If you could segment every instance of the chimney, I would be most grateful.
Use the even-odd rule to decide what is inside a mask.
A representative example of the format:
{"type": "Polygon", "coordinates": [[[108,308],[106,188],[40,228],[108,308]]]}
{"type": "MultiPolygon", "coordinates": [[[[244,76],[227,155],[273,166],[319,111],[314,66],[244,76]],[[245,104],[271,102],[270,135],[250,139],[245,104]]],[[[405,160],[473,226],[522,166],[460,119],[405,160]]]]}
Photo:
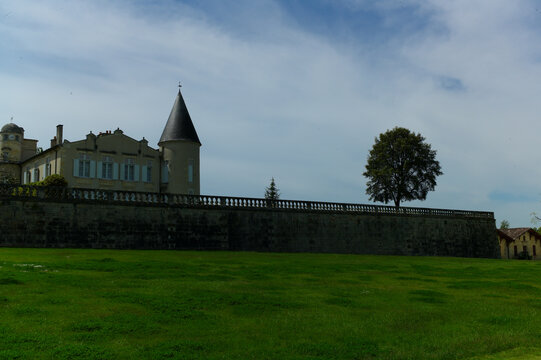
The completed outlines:
{"type": "Polygon", "coordinates": [[[55,135],[52,140],[51,138],[50,146],[51,148],[55,146],[57,143],[56,139],[57,140],[56,136],[55,135]]]}
{"type": "Polygon", "coordinates": [[[63,143],[63,125],[57,125],[57,134],[56,136],[57,144],[60,145],[63,143]]]}

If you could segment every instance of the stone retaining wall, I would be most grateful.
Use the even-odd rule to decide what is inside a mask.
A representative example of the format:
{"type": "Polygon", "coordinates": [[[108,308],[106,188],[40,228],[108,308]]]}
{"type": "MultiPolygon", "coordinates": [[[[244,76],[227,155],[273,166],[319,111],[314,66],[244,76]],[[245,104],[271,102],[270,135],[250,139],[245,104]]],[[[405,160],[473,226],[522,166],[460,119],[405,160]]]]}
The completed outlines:
{"type": "Polygon", "coordinates": [[[494,219],[492,213],[471,212],[430,215],[427,209],[419,209],[419,215],[414,212],[398,214],[390,212],[329,211],[323,210],[230,206],[179,205],[155,204],[131,202],[124,203],[99,201],[41,199],[34,195],[25,197],[0,196],[0,246],[19,247],[54,247],[140,249],[182,249],[299,252],[345,253],[403,255],[429,255],[497,258],[499,253],[494,219]]]}

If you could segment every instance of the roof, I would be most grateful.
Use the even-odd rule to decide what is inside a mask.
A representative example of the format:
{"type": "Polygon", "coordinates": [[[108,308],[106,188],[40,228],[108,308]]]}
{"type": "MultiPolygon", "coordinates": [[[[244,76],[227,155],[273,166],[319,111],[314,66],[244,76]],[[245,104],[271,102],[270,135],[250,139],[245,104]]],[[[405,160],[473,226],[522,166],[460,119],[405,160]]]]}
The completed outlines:
{"type": "Polygon", "coordinates": [[[5,133],[3,132],[12,133],[17,133],[22,135],[24,133],[24,129],[13,123],[8,123],[1,128],[0,132],[5,133]]]}
{"type": "Polygon", "coordinates": [[[499,237],[504,239],[510,242],[512,242],[514,239],[505,232],[503,231],[507,229],[497,229],[497,233],[499,237]]]}
{"type": "Polygon", "coordinates": [[[195,142],[201,144],[181,93],[179,88],[179,91],[165,127],[159,141],[159,144],[163,142],[181,140],[195,142]]]}
{"type": "Polygon", "coordinates": [[[498,229],[498,233],[504,237],[510,239],[511,241],[516,239],[527,232],[528,232],[536,237],[536,238],[541,239],[541,234],[538,233],[538,232],[531,228],[525,227],[522,228],[498,229]]]}

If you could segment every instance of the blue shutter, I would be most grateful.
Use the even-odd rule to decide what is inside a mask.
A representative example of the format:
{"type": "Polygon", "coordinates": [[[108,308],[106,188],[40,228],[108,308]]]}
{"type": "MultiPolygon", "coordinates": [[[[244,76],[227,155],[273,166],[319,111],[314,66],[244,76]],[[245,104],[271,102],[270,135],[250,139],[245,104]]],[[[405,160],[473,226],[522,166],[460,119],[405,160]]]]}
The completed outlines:
{"type": "Polygon", "coordinates": [[[100,161],[98,161],[97,166],[97,177],[101,179],[102,177],[103,179],[102,168],[102,162],[100,161]]]}
{"type": "Polygon", "coordinates": [[[96,174],[96,162],[92,160],[91,162],[90,160],[90,178],[95,178],[96,174]]]}
{"type": "Polygon", "coordinates": [[[125,168],[124,164],[120,164],[120,178],[121,180],[125,180],[125,168]]]}
{"type": "Polygon", "coordinates": [[[74,159],[73,171],[73,175],[74,177],[78,177],[79,175],[79,159],[74,159]]]}
{"type": "Polygon", "coordinates": [[[142,180],[143,182],[147,182],[147,178],[148,178],[147,176],[148,168],[145,164],[143,167],[142,165],[142,180]]]}
{"type": "Polygon", "coordinates": [[[134,181],[139,181],[139,171],[140,166],[136,164],[134,167],[134,181]]]}
{"type": "Polygon", "coordinates": [[[114,163],[113,166],[113,178],[114,180],[118,180],[119,178],[119,165],[118,163],[114,163]]]}

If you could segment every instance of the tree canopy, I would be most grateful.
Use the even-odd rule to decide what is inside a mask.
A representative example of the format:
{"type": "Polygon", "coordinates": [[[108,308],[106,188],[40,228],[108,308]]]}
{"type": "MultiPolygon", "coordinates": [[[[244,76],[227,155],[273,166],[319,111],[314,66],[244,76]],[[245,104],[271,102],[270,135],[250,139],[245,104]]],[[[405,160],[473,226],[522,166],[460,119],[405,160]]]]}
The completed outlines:
{"type": "Polygon", "coordinates": [[[504,220],[501,221],[500,225],[500,229],[509,229],[510,225],[508,221],[504,219],[504,220]]]}
{"type": "Polygon", "coordinates": [[[265,195],[265,199],[270,200],[278,200],[280,197],[279,189],[276,186],[274,178],[272,178],[269,187],[266,188],[265,195]]]}
{"type": "Polygon", "coordinates": [[[381,134],[375,139],[375,143],[369,153],[366,169],[363,175],[368,178],[366,192],[371,200],[387,203],[392,201],[399,208],[401,201],[425,200],[428,192],[433,191],[436,185],[436,177],[443,174],[439,163],[436,159],[436,151],[431,149],[431,145],[425,142],[425,137],[404,128],[396,127],[381,134]]]}

